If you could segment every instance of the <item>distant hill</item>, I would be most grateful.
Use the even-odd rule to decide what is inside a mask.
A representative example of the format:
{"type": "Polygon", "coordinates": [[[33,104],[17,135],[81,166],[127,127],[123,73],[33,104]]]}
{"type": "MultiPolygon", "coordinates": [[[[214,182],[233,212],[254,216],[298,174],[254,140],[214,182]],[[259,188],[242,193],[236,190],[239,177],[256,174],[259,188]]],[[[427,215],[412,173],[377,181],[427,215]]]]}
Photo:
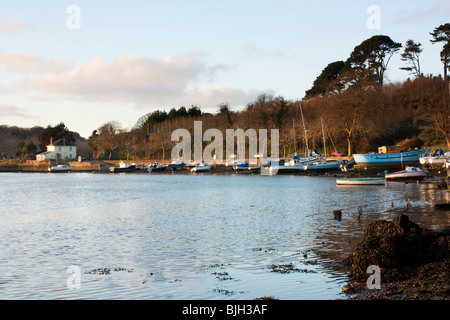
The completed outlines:
{"type": "MultiPolygon", "coordinates": [[[[22,128],[15,126],[0,125],[0,159],[11,158],[18,143],[22,141],[26,143],[33,142],[37,147],[40,144],[39,139],[39,135],[44,128],[39,126],[35,126],[31,128],[22,128]]],[[[86,138],[81,137],[79,133],[71,131],[76,140],[78,155],[86,156],[93,154],[89,147],[86,138]]]]}

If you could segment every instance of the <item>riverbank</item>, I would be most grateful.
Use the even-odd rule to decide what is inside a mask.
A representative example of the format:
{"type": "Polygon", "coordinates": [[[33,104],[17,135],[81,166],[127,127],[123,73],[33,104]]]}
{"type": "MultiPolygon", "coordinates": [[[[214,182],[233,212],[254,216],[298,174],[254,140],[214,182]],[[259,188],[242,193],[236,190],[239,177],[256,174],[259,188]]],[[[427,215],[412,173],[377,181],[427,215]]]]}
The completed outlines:
{"type": "MultiPolygon", "coordinates": [[[[0,160],[0,172],[48,172],[48,168],[60,164],[65,164],[72,167],[72,172],[110,173],[110,168],[119,166],[122,162],[126,165],[137,164],[140,169],[134,170],[131,174],[148,174],[150,173],[142,168],[156,162],[165,165],[169,164],[171,160],[145,160],[137,162],[132,161],[112,160],[71,161],[65,160],[47,160],[43,161],[31,160],[9,159],[0,160]]],[[[169,168],[156,174],[221,174],[260,175],[259,171],[243,170],[236,171],[231,167],[224,164],[212,164],[210,170],[205,172],[191,172],[188,167],[183,167],[175,169],[169,168]]],[[[380,170],[371,172],[363,171],[355,171],[343,172],[339,170],[303,171],[299,171],[295,173],[288,173],[291,175],[324,176],[341,177],[365,177],[376,176],[384,170],[380,170]]],[[[427,177],[419,182],[432,183],[440,183],[448,178],[445,169],[440,169],[429,169],[429,173],[427,177]]]]}
{"type": "Polygon", "coordinates": [[[108,165],[102,165],[101,163],[94,161],[84,161],[80,162],[76,161],[65,161],[45,160],[43,161],[31,160],[9,159],[0,160],[0,172],[48,172],[48,168],[55,165],[60,164],[66,164],[71,166],[72,168],[71,172],[90,172],[97,171],[95,172],[107,171],[108,165]]]}
{"type": "Polygon", "coordinates": [[[351,255],[342,262],[350,268],[349,274],[350,279],[347,285],[343,288],[343,292],[347,294],[349,300],[446,300],[450,299],[450,233],[450,224],[438,231],[422,228],[410,220],[406,214],[400,214],[391,221],[382,220],[371,223],[365,230],[364,236],[351,255]],[[379,266],[379,288],[369,289],[367,283],[369,276],[367,272],[369,266],[379,266]]]}

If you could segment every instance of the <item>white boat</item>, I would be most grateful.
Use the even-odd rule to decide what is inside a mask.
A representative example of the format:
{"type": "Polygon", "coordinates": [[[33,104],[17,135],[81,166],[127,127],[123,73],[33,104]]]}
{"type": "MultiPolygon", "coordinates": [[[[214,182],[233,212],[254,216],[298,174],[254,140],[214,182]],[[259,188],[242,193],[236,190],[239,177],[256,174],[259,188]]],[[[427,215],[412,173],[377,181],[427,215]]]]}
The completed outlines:
{"type": "Polygon", "coordinates": [[[233,169],[237,171],[256,171],[261,169],[261,165],[257,164],[253,165],[248,163],[249,162],[244,162],[244,163],[237,165],[233,166],[233,169]]]}
{"type": "Polygon", "coordinates": [[[418,178],[422,178],[426,176],[428,172],[419,168],[411,166],[406,166],[404,170],[396,172],[391,173],[387,173],[385,176],[386,179],[399,179],[418,178]]]}
{"type": "Polygon", "coordinates": [[[209,164],[205,163],[201,163],[196,166],[192,168],[191,167],[191,172],[209,171],[211,168],[211,166],[209,164]]]}
{"type": "Polygon", "coordinates": [[[437,149],[433,154],[428,153],[422,154],[419,159],[420,164],[424,166],[429,166],[433,167],[436,166],[441,167],[445,166],[445,164],[446,160],[450,160],[450,152],[443,153],[445,152],[441,149],[437,149]]]}
{"type": "Polygon", "coordinates": [[[233,167],[238,166],[242,164],[245,164],[245,161],[237,159],[237,155],[234,154],[229,157],[228,161],[226,161],[225,166],[228,167],[233,167]]]}
{"type": "Polygon", "coordinates": [[[282,174],[297,173],[304,170],[305,165],[315,162],[318,159],[315,157],[306,157],[302,158],[299,156],[295,156],[291,159],[280,159],[279,164],[270,162],[268,166],[264,166],[267,171],[268,169],[271,174],[282,174]]]}
{"type": "Polygon", "coordinates": [[[68,165],[56,165],[58,166],[53,166],[48,168],[49,173],[50,172],[55,172],[53,173],[60,172],[68,172],[73,169],[72,168],[72,167],[68,165]]]}
{"type": "Polygon", "coordinates": [[[324,130],[323,118],[321,117],[322,132],[323,138],[324,152],[325,156],[324,156],[323,160],[317,160],[316,158],[316,161],[305,164],[303,168],[305,170],[337,170],[341,168],[342,161],[334,158],[332,159],[326,159],[326,141],[325,137],[324,130]]]}
{"type": "Polygon", "coordinates": [[[167,166],[164,165],[157,162],[155,162],[150,165],[144,168],[146,170],[149,172],[161,172],[166,170],[167,166]]]}
{"type": "Polygon", "coordinates": [[[387,184],[385,178],[373,178],[368,177],[364,178],[345,178],[337,179],[336,182],[337,185],[383,185],[387,184]]]}

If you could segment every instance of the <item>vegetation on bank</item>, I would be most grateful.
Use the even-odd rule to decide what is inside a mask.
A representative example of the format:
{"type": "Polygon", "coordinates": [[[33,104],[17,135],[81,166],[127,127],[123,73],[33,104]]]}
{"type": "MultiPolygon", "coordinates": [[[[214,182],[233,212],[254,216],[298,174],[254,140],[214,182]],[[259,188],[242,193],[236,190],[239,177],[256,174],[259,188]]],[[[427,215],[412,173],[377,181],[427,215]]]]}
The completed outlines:
{"type": "MultiPolygon", "coordinates": [[[[409,39],[404,46],[385,35],[373,36],[355,47],[346,61],[335,61],[327,65],[316,79],[302,100],[292,101],[280,96],[263,94],[247,104],[244,109],[238,111],[225,102],[218,104],[216,113],[205,113],[197,106],[173,108],[153,111],[139,118],[133,128],[125,130],[117,120],[107,122],[92,132],[87,142],[96,159],[168,159],[176,142],[171,140],[171,134],[175,129],[184,128],[193,132],[194,121],[202,121],[203,132],[210,128],[221,129],[224,138],[226,129],[279,129],[280,156],[286,156],[295,152],[304,153],[307,147],[323,149],[325,139],[328,154],[336,149],[351,154],[377,150],[378,146],[398,144],[411,147],[428,146],[450,146],[450,89],[448,73],[450,66],[450,23],[436,27],[430,34],[430,42],[442,46],[440,57],[444,70],[443,75],[426,74],[421,65],[422,44],[409,39]],[[399,53],[404,64],[401,69],[409,73],[410,78],[401,83],[386,83],[385,74],[392,57],[399,53]]],[[[72,141],[68,130],[63,124],[43,130],[34,143],[42,151],[50,135],[55,139],[62,134],[72,141]]],[[[24,139],[17,147],[17,156],[35,148],[24,139]]]]}

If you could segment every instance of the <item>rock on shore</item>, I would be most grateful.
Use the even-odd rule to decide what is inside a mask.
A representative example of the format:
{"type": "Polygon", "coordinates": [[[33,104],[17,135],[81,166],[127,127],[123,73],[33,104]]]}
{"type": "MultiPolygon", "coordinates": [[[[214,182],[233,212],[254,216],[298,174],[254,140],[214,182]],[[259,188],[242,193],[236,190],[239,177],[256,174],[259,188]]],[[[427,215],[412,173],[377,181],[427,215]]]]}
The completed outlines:
{"type": "Polygon", "coordinates": [[[348,285],[344,287],[343,291],[348,294],[350,299],[450,299],[450,226],[439,232],[420,227],[409,219],[408,215],[400,214],[391,221],[377,221],[369,225],[365,230],[364,237],[357,246],[354,252],[342,262],[350,267],[350,280],[348,285]],[[379,267],[381,272],[381,289],[367,289],[366,282],[369,276],[366,269],[373,264],[379,267]]]}

